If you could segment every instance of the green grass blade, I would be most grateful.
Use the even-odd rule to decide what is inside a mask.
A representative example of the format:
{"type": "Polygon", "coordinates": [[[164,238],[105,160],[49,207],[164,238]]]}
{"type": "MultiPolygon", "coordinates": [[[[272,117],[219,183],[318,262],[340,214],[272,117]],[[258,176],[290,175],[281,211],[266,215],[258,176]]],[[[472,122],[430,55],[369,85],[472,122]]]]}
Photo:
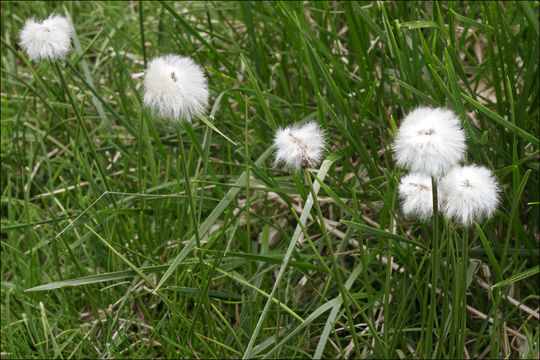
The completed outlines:
{"type": "Polygon", "coordinates": [[[490,110],[486,107],[470,97],[466,94],[462,94],[462,97],[465,99],[490,119],[499,125],[504,127],[509,130],[513,133],[522,138],[530,142],[537,147],[540,145],[539,139],[524,130],[516,125],[490,110]]]}
{"type": "MultiPolygon", "coordinates": [[[[322,358],[322,354],[327,343],[331,332],[334,325],[340,308],[343,302],[339,302],[333,307],[324,327],[318,342],[313,358],[318,359],[322,358]]],[[[349,290],[354,282],[360,274],[362,270],[361,266],[357,266],[353,271],[345,283],[345,289],[349,290]]]]}
{"type": "Polygon", "coordinates": [[[418,242],[405,238],[401,236],[384,231],[370,226],[346,220],[342,220],[341,222],[348,226],[375,236],[409,244],[420,248],[426,251],[427,247],[426,246],[418,242]]]}
{"type": "Polygon", "coordinates": [[[484,233],[479,225],[475,222],[475,226],[478,232],[479,237],[481,241],[483,247],[486,252],[487,255],[490,263],[493,267],[495,271],[496,275],[499,280],[503,279],[502,272],[498,263],[495,257],[491,247],[484,233]]]}
{"type": "Polygon", "coordinates": [[[493,285],[493,288],[508,286],[522,280],[540,273],[540,265],[538,265],[533,268],[522,272],[518,274],[515,274],[508,278],[493,285]]]}
{"type": "MultiPolygon", "coordinates": [[[[49,283],[30,288],[25,290],[27,292],[31,292],[53,290],[68,287],[85,285],[119,280],[136,276],[138,273],[134,270],[123,270],[125,271],[120,271],[96,275],[94,275],[78,278],[49,283]]],[[[147,274],[164,271],[168,268],[168,265],[162,265],[158,266],[144,267],[137,268],[141,272],[147,274]]]]}

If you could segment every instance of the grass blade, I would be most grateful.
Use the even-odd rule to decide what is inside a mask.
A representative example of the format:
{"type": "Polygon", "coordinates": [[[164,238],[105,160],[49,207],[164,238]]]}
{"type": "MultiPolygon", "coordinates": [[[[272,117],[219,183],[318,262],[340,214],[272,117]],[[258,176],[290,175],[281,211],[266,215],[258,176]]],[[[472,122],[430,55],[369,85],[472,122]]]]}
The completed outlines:
{"type": "Polygon", "coordinates": [[[522,138],[530,142],[537,147],[538,147],[540,143],[539,139],[524,130],[516,125],[490,110],[486,107],[470,97],[463,93],[462,96],[465,99],[490,119],[509,130],[513,133],[522,138]]]}
{"type": "Polygon", "coordinates": [[[499,282],[494,285],[493,284],[493,288],[508,286],[522,280],[540,273],[540,265],[538,265],[533,268],[517,274],[513,275],[509,278],[499,282]]]}

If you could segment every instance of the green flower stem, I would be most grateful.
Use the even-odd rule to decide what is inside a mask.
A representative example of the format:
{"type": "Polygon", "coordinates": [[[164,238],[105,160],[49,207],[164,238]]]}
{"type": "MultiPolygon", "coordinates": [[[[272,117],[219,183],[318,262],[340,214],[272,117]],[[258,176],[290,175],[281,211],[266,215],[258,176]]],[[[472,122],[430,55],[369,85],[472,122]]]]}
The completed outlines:
{"type": "Polygon", "coordinates": [[[437,182],[433,175],[431,179],[432,183],[433,211],[433,224],[432,231],[433,235],[432,244],[432,271],[431,288],[430,307],[428,320],[427,333],[425,337],[425,346],[424,357],[430,358],[433,350],[432,345],[433,331],[437,309],[437,297],[436,293],[439,277],[439,258],[440,254],[439,247],[439,222],[438,205],[437,182]]]}
{"type": "Polygon", "coordinates": [[[147,66],[147,57],[146,50],[144,33],[143,14],[143,7],[144,5],[142,0],[139,0],[139,6],[138,10],[139,14],[139,26],[141,38],[141,45],[143,56],[144,63],[145,69],[147,66]]]}
{"type": "MultiPolygon", "coordinates": [[[[200,235],[198,229],[199,227],[192,194],[191,182],[189,177],[189,173],[186,160],[186,156],[181,129],[181,124],[177,122],[176,127],[177,135],[179,143],[181,162],[183,170],[185,183],[184,189],[188,198],[189,206],[189,212],[193,222],[196,244],[197,248],[201,248],[200,235]]],[[[208,298],[201,293],[201,288],[206,288],[206,272],[203,260],[203,253],[198,250],[198,258],[200,267],[202,282],[201,287],[199,287],[199,300],[196,307],[188,334],[188,340],[191,344],[191,339],[194,329],[194,325],[198,316],[202,302],[204,301],[208,309],[210,309],[208,298]]]]}
{"type": "Polygon", "coordinates": [[[451,303],[452,307],[451,314],[451,323],[449,347],[449,353],[446,355],[450,358],[454,358],[458,355],[455,354],[456,350],[456,338],[459,334],[459,317],[458,315],[460,311],[458,304],[458,300],[460,297],[460,275],[458,269],[459,256],[457,246],[457,233],[454,226],[449,226],[448,221],[445,221],[447,228],[452,229],[447,232],[449,239],[448,244],[450,249],[447,253],[451,259],[447,258],[447,262],[451,264],[452,277],[451,275],[452,282],[451,303]]]}
{"type": "Polygon", "coordinates": [[[466,339],[466,325],[467,303],[467,283],[468,255],[468,242],[469,228],[465,227],[463,231],[462,239],[461,254],[460,284],[460,328],[458,340],[456,358],[463,358],[463,353],[465,345],[466,339]]]}

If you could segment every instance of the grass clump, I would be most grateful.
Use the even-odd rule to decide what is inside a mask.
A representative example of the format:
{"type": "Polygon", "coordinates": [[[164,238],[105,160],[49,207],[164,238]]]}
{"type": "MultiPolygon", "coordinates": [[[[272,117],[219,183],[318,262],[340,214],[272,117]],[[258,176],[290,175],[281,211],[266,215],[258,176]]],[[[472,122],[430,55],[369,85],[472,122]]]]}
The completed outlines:
{"type": "Polygon", "coordinates": [[[3,358],[98,357],[302,358],[538,357],[539,284],[538,271],[539,223],[538,2],[391,2],[6,2],[2,2],[1,67],[2,310],[1,353],[3,358]],[[492,171],[500,187],[499,204],[492,218],[466,228],[441,216],[432,225],[403,215],[397,187],[408,171],[397,166],[392,148],[400,121],[417,106],[448,107],[460,118],[468,143],[464,164],[477,164],[492,171]],[[178,126],[157,119],[143,105],[143,73],[153,58],[171,53],[192,57],[205,71],[210,92],[208,113],[178,126]],[[278,128],[317,121],[328,142],[324,162],[305,171],[291,171],[274,166],[272,141],[278,128]],[[71,18],[74,28],[71,51],[64,60],[32,62],[19,46],[19,34],[28,18],[45,19],[53,12],[71,18]]]}

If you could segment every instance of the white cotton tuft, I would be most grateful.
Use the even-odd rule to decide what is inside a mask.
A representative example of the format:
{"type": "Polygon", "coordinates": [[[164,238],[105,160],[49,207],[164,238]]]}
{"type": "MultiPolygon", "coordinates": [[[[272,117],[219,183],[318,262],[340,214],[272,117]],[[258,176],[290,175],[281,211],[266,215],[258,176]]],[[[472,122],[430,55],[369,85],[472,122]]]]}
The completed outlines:
{"type": "Polygon", "coordinates": [[[154,58],[148,65],[144,81],[144,92],[143,101],[144,105],[148,107],[157,115],[162,118],[177,121],[185,120],[190,121],[195,116],[204,114],[208,105],[209,92],[207,85],[207,80],[201,67],[190,58],[171,54],[166,56],[154,58]]]}
{"type": "Polygon", "coordinates": [[[301,170],[310,166],[317,166],[322,160],[326,144],[325,136],[316,122],[312,121],[302,126],[296,125],[278,129],[274,138],[274,145],[276,149],[275,164],[284,163],[288,166],[297,170],[301,170]]]}
{"type": "Polygon", "coordinates": [[[437,177],[443,174],[462,160],[466,149],[466,137],[461,127],[459,118],[450,110],[441,108],[420,107],[411,112],[403,121],[399,129],[393,147],[398,164],[409,169],[414,173],[420,173],[437,177]]]}
{"type": "Polygon", "coordinates": [[[72,23],[66,18],[59,15],[52,15],[41,23],[31,19],[27,20],[20,34],[20,46],[25,50],[32,61],[37,60],[48,59],[52,61],[65,58],[71,47],[71,37],[74,31],[72,23]]]}
{"type": "Polygon", "coordinates": [[[399,196],[402,200],[402,207],[405,215],[416,217],[427,221],[433,214],[433,199],[431,177],[417,173],[413,173],[402,177],[399,186],[399,196]]]}
{"type": "Polygon", "coordinates": [[[441,180],[439,184],[440,191],[445,200],[444,212],[447,217],[456,219],[465,225],[471,225],[473,221],[480,221],[492,216],[498,204],[498,199],[499,187],[493,173],[488,168],[472,165],[471,166],[455,167],[448,172],[441,180]]]}

